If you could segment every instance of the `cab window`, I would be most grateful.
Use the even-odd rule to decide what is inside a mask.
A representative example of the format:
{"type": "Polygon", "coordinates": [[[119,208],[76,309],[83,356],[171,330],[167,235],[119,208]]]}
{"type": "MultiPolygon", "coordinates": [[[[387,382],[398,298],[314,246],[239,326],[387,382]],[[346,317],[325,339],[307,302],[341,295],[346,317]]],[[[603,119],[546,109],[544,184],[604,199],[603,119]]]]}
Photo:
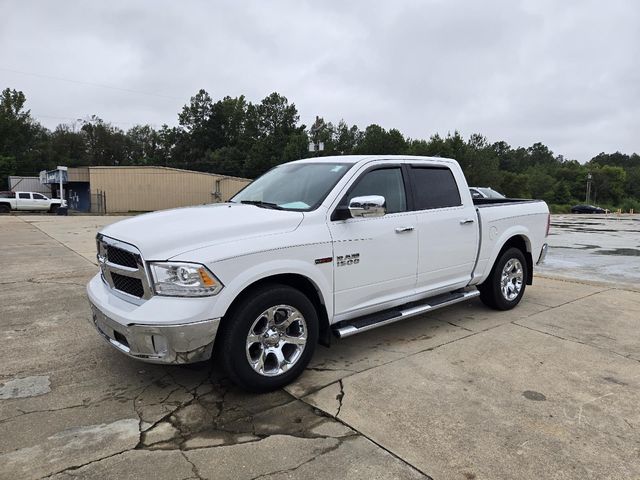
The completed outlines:
{"type": "Polygon", "coordinates": [[[36,193],[33,194],[33,199],[40,200],[46,200],[48,199],[44,196],[40,194],[36,193]]]}
{"type": "Polygon", "coordinates": [[[29,193],[19,193],[19,199],[30,199],[31,197],[29,193]]]}
{"type": "Polygon", "coordinates": [[[418,167],[411,168],[412,186],[414,194],[415,210],[422,210],[451,207],[460,206],[462,203],[458,187],[450,168],[418,167]]]}
{"type": "Polygon", "coordinates": [[[358,181],[343,202],[346,207],[348,204],[349,200],[355,197],[373,195],[380,195],[385,197],[386,203],[387,213],[394,213],[406,211],[407,207],[405,188],[401,169],[398,167],[373,170],[366,173],[358,181]]]}

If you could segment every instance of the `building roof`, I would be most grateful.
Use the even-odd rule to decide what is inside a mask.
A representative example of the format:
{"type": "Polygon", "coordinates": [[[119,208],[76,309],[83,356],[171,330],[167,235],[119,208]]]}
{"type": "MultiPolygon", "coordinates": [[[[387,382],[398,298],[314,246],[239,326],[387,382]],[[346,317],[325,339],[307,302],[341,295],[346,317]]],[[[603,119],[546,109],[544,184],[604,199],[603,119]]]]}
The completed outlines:
{"type": "Polygon", "coordinates": [[[197,171],[164,166],[146,165],[132,165],[122,166],[118,165],[116,166],[96,166],[74,167],[69,167],[79,169],[86,168],[91,170],[94,169],[109,169],[114,170],[137,169],[166,170],[187,173],[194,173],[199,174],[239,180],[244,181],[252,181],[251,179],[216,173],[197,171]]]}

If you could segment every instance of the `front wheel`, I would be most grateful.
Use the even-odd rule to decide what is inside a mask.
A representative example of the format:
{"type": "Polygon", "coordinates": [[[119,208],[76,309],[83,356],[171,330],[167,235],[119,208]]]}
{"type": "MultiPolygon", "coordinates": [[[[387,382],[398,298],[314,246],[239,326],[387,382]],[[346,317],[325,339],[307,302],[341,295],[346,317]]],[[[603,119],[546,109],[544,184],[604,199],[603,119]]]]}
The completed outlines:
{"type": "Polygon", "coordinates": [[[58,210],[60,206],[59,204],[52,204],[49,209],[49,212],[53,214],[57,213],[58,210]]]}
{"type": "Polygon", "coordinates": [[[280,388],[288,384],[300,375],[311,359],[318,339],[318,317],[314,305],[302,292],[291,287],[283,285],[267,285],[252,293],[225,319],[217,344],[221,362],[226,372],[232,381],[246,390],[256,392],[265,392],[280,388]]]}
{"type": "Polygon", "coordinates": [[[498,310],[508,310],[514,308],[521,300],[526,287],[527,269],[527,265],[523,252],[516,248],[510,248],[503,253],[495,263],[489,276],[478,288],[480,292],[480,297],[485,305],[498,310]]]}

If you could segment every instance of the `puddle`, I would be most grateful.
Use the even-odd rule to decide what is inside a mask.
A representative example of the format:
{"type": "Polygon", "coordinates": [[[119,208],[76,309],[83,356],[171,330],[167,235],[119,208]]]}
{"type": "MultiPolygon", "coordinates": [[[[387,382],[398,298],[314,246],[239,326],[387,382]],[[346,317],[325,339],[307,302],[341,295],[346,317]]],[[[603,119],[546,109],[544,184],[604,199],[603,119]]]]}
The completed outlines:
{"type": "Polygon", "coordinates": [[[524,391],[522,395],[526,398],[530,400],[537,401],[544,401],[546,400],[546,396],[540,392],[529,390],[525,391],[524,391]]]}
{"type": "Polygon", "coordinates": [[[557,228],[565,230],[569,230],[577,232],[598,233],[617,232],[621,231],[618,229],[596,228],[590,228],[595,227],[602,224],[594,223],[563,223],[561,224],[552,224],[552,228],[557,228]]]}
{"type": "Polygon", "coordinates": [[[550,245],[550,248],[559,249],[564,249],[585,250],[592,250],[597,249],[602,247],[598,245],[580,244],[575,244],[580,246],[560,246],[550,245]]]}
{"type": "Polygon", "coordinates": [[[606,250],[599,250],[594,253],[605,255],[609,255],[632,256],[640,256],[640,249],[626,248],[616,248],[618,249],[606,250]]]}

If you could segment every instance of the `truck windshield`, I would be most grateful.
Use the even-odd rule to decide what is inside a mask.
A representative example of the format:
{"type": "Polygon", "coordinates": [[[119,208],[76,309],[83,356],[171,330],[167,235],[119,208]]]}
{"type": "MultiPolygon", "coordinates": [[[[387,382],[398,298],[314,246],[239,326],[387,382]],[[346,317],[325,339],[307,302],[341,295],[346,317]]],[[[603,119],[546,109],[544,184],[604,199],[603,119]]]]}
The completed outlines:
{"type": "Polygon", "coordinates": [[[336,163],[290,163],[273,168],[250,184],[232,198],[230,202],[252,204],[260,207],[286,210],[309,211],[317,208],[337,183],[350,168],[352,164],[336,163]]]}
{"type": "Polygon", "coordinates": [[[498,199],[504,198],[506,197],[502,194],[490,188],[487,188],[479,187],[478,190],[485,194],[487,198],[498,199]]]}

